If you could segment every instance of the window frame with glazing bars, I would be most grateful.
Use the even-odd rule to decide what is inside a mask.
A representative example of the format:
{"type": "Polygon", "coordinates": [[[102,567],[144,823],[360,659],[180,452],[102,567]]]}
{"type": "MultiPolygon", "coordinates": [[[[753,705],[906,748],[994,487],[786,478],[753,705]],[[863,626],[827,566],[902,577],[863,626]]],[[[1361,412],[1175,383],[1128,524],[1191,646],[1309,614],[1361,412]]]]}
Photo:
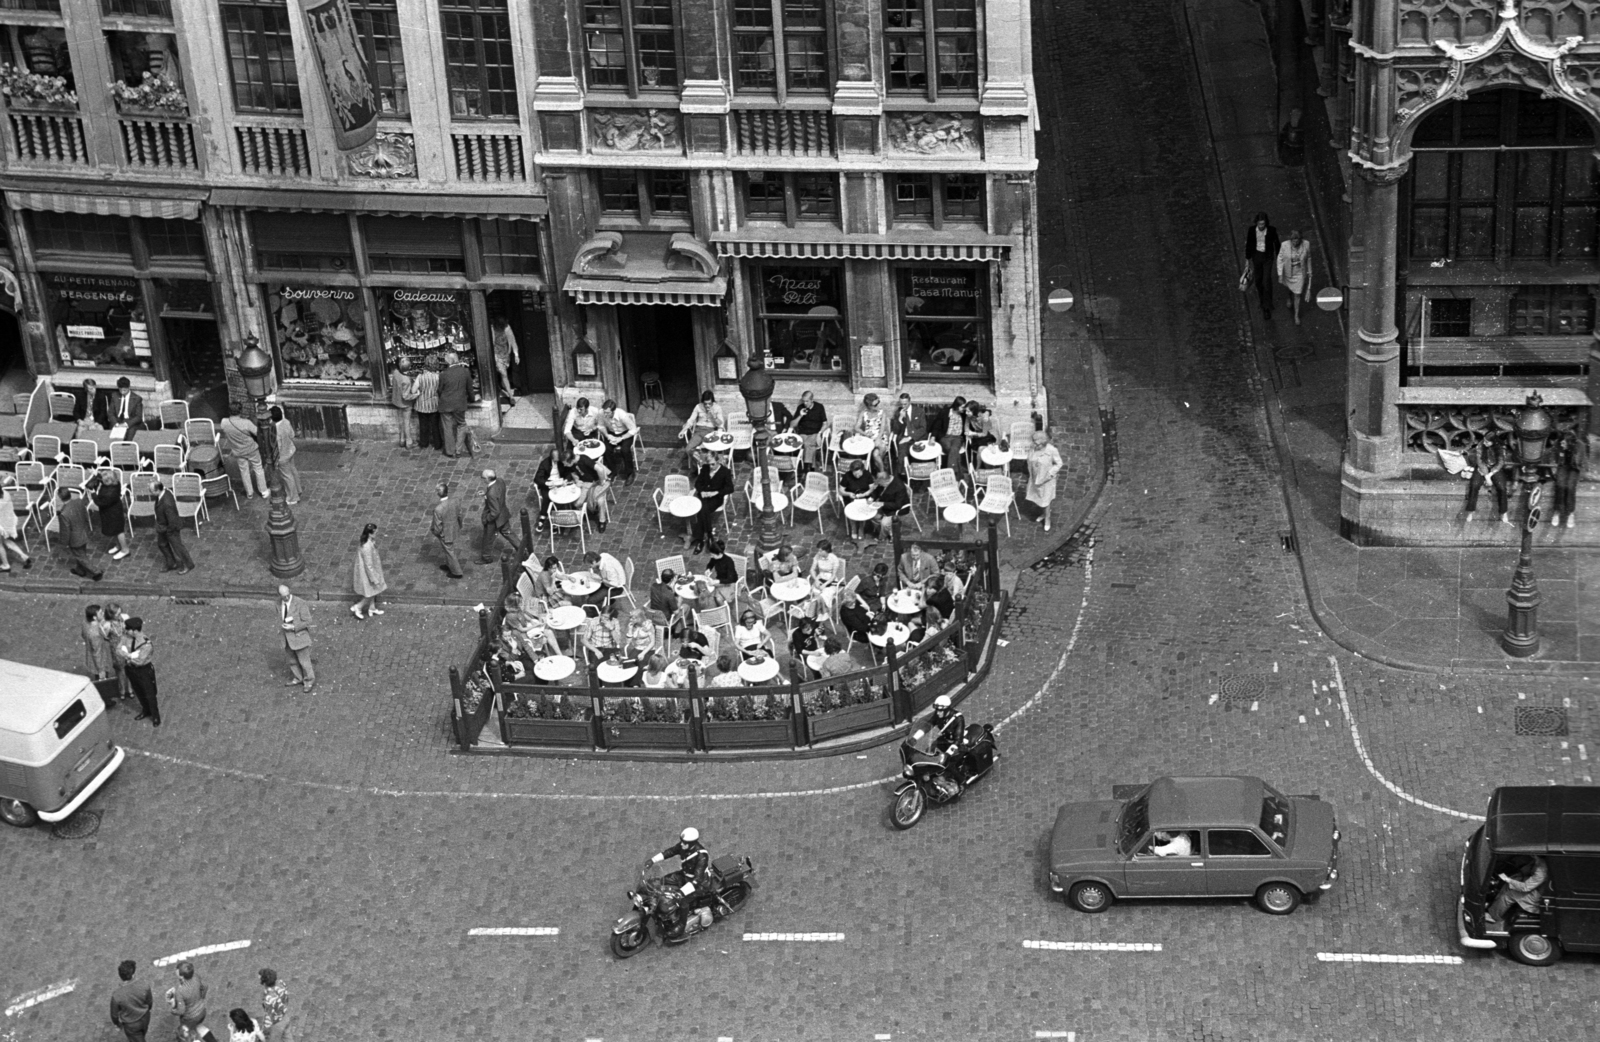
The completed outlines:
{"type": "Polygon", "coordinates": [[[939,101],[941,96],[976,98],[981,87],[983,63],[982,46],[984,5],[976,0],[883,0],[883,37],[886,90],[891,95],[921,94],[931,101],[939,101]],[[959,61],[948,73],[943,64],[944,42],[968,41],[970,66],[962,73],[959,61]],[[961,10],[971,14],[971,28],[941,28],[938,23],[943,12],[961,10]],[[915,83],[910,61],[920,56],[922,85],[915,83]],[[900,15],[915,19],[910,25],[894,25],[894,19],[900,15]],[[902,59],[902,72],[895,71],[897,57],[902,59]],[[897,41],[907,48],[896,55],[897,41]],[[954,82],[963,78],[970,79],[970,85],[954,82]],[[920,46],[920,54],[913,54],[920,46]]]}
{"type": "Polygon", "coordinates": [[[733,76],[736,93],[774,96],[781,104],[791,93],[810,96],[827,96],[835,79],[831,5],[824,0],[731,0],[729,29],[733,46],[733,76]],[[791,44],[805,40],[819,41],[822,61],[821,83],[801,86],[795,83],[795,63],[792,59],[791,44]],[[789,24],[789,6],[806,3],[820,12],[820,25],[795,27],[789,24]],[[744,82],[745,70],[740,67],[747,56],[765,57],[767,68],[758,71],[769,79],[768,83],[744,82]],[[741,25],[739,19],[747,15],[766,15],[766,24],[741,25]],[[764,43],[767,49],[764,56],[760,48],[764,43]]]}
{"type": "Polygon", "coordinates": [[[496,218],[480,218],[476,221],[482,260],[483,278],[489,279],[542,277],[542,259],[539,246],[539,224],[535,222],[496,218]],[[504,258],[514,258],[522,262],[518,265],[529,270],[491,270],[497,267],[504,268],[504,258]],[[508,251],[504,248],[507,242],[525,247],[508,251]]]}
{"type": "MultiPolygon", "coordinates": [[[[793,228],[800,224],[831,224],[837,226],[840,220],[840,200],[839,173],[832,171],[814,173],[791,171],[749,171],[740,175],[741,199],[746,221],[782,221],[785,226],[793,228]],[[759,210],[753,207],[751,188],[753,183],[767,183],[766,178],[776,178],[782,189],[783,212],[779,213],[774,209],[759,210]],[[831,190],[831,209],[826,212],[806,212],[804,203],[807,196],[802,186],[805,179],[830,182],[831,190]],[[758,182],[751,179],[758,176],[764,180],[758,182]]],[[[774,194],[767,198],[777,198],[774,194]]]]}
{"type": "Polygon", "coordinates": [[[379,98],[380,114],[387,118],[409,119],[409,80],[406,69],[398,0],[349,0],[352,16],[374,77],[374,88],[379,98]],[[382,16],[388,23],[382,38],[386,42],[388,58],[381,58],[375,26],[376,16],[382,16]],[[393,110],[382,110],[382,98],[386,91],[395,98],[396,106],[393,110]],[[398,73],[399,85],[394,82],[398,73]]]}
{"type": "Polygon", "coordinates": [[[693,211],[693,183],[690,170],[675,168],[647,169],[623,168],[601,168],[596,170],[594,183],[603,225],[629,225],[683,228],[690,226],[693,211]],[[658,198],[656,179],[659,175],[682,178],[684,207],[682,211],[660,208],[656,205],[658,198]],[[633,187],[620,189],[631,195],[636,205],[633,209],[614,209],[608,207],[607,200],[611,193],[605,184],[608,178],[623,179],[632,177],[633,187]]]}
{"type": "Polygon", "coordinates": [[[447,72],[453,64],[473,73],[475,83],[472,89],[447,82],[449,111],[452,121],[517,121],[521,115],[517,83],[517,64],[507,0],[442,0],[439,7],[441,35],[447,72]],[[455,100],[458,90],[466,97],[476,95],[479,112],[456,112],[455,100]],[[491,47],[500,59],[491,66],[507,78],[498,85],[491,85],[489,55],[491,47]],[[457,63],[452,58],[451,45],[472,53],[471,60],[457,63]],[[496,21],[504,33],[486,33],[485,26],[496,21]],[[471,33],[458,31],[471,26],[471,33]]]}
{"type": "Polygon", "coordinates": [[[229,66],[229,75],[235,110],[241,113],[292,116],[304,115],[288,5],[280,0],[229,0],[220,5],[224,47],[229,66]],[[284,49],[278,58],[269,57],[268,38],[279,38],[284,49]],[[249,103],[242,99],[241,94],[262,92],[268,103],[264,105],[249,103]],[[247,35],[252,46],[235,55],[233,42],[237,32],[241,45],[247,35]],[[282,18],[281,25],[269,28],[265,23],[270,14],[282,18]],[[237,28],[229,25],[233,13],[241,22],[237,28]],[[254,20],[254,24],[247,26],[243,24],[247,12],[254,20]],[[240,80],[241,69],[250,73],[243,84],[240,80]],[[279,105],[275,99],[281,92],[285,104],[279,105]],[[274,70],[286,74],[274,79],[274,70]]]}
{"type": "Polygon", "coordinates": [[[631,98],[643,93],[664,92],[675,95],[681,86],[682,64],[677,26],[679,21],[676,0],[578,0],[582,20],[584,81],[591,91],[624,91],[631,98]],[[657,45],[649,53],[669,55],[672,63],[666,79],[660,75],[665,66],[649,66],[658,70],[656,83],[647,82],[642,56],[645,52],[643,42],[647,37],[660,36],[664,32],[670,36],[669,49],[663,50],[657,45]],[[598,53],[620,56],[622,82],[600,82],[596,75],[598,69],[615,70],[618,64],[611,59],[599,67],[594,63],[595,43],[605,43],[598,53]],[[669,23],[652,22],[641,24],[638,17],[640,7],[648,7],[654,11],[666,10],[672,16],[669,23]],[[591,12],[614,11],[615,21],[591,19],[591,12]]]}
{"type": "Polygon", "coordinates": [[[886,175],[887,210],[892,226],[929,227],[939,231],[949,224],[980,228],[986,225],[986,201],[987,187],[985,175],[977,172],[965,173],[917,173],[904,172],[886,175]],[[901,185],[926,179],[928,187],[929,212],[926,218],[910,214],[902,215],[899,211],[899,190],[901,185]],[[978,192],[974,214],[958,213],[952,215],[948,200],[949,180],[954,178],[972,179],[978,192]]]}

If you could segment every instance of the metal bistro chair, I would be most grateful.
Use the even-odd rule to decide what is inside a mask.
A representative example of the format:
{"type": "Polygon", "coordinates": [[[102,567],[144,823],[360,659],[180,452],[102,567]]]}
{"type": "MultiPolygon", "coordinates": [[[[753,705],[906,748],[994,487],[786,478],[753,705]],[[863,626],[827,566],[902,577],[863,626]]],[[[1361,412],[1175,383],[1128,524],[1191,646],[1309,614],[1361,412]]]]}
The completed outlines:
{"type": "Polygon", "coordinates": [[[68,463],[63,463],[57,467],[52,477],[53,485],[55,489],[65,488],[71,490],[82,491],[87,477],[86,469],[80,465],[68,463]]]}
{"type": "Polygon", "coordinates": [[[1025,463],[1031,446],[1032,435],[1036,429],[1034,423],[1030,420],[1012,422],[1009,427],[1008,440],[1011,463],[1021,462],[1025,463]]]}
{"type": "Polygon", "coordinates": [[[69,392],[56,391],[49,394],[49,403],[52,420],[59,420],[70,421],[74,419],[77,411],[77,398],[69,392]]]}
{"type": "Polygon", "coordinates": [[[165,429],[183,429],[190,418],[189,405],[185,400],[163,400],[158,407],[161,426],[165,429]]]}
{"type": "Polygon", "coordinates": [[[30,510],[50,491],[50,484],[44,466],[36,461],[18,461],[15,465],[14,475],[19,487],[26,494],[30,510]]]}
{"type": "Polygon", "coordinates": [[[694,625],[697,630],[704,632],[719,629],[726,631],[730,644],[733,640],[733,624],[731,610],[726,604],[704,611],[694,610],[693,615],[694,625]]]}
{"type": "Polygon", "coordinates": [[[135,518],[146,517],[154,521],[156,499],[153,486],[157,476],[152,472],[133,473],[128,479],[130,498],[128,513],[130,525],[135,518]]]}
{"type": "Polygon", "coordinates": [[[136,472],[147,468],[150,464],[141,455],[138,444],[133,440],[112,441],[109,448],[109,459],[112,466],[129,473],[136,472]]]}
{"type": "Polygon", "coordinates": [[[202,517],[206,510],[203,485],[200,475],[191,473],[175,473],[172,478],[172,488],[180,518],[193,518],[196,534],[199,535],[202,517]]]}
{"type": "Polygon", "coordinates": [[[664,476],[662,487],[652,491],[652,498],[657,512],[658,530],[664,536],[664,529],[661,518],[663,513],[670,514],[670,504],[679,497],[693,495],[693,489],[688,477],[680,474],[668,474],[664,476]]]}
{"type": "Polygon", "coordinates": [[[91,439],[74,439],[69,442],[68,449],[69,462],[87,467],[95,467],[107,461],[104,457],[100,456],[97,443],[91,439]]]}
{"type": "Polygon", "coordinates": [[[190,449],[198,445],[205,445],[216,446],[218,438],[214,423],[210,418],[193,418],[186,421],[183,426],[183,437],[190,449]]]}
{"type": "MultiPolygon", "coordinates": [[[[238,497],[233,487],[231,477],[223,471],[212,477],[202,477],[202,489],[206,499],[227,497],[232,499],[235,509],[239,509],[238,497]]],[[[207,506],[206,517],[209,522],[209,506],[207,506]]]]}
{"type": "Polygon", "coordinates": [[[626,598],[632,609],[638,610],[639,606],[632,590],[635,572],[635,563],[629,555],[624,561],[624,566],[626,582],[620,595],[626,598]]]}
{"type": "Polygon", "coordinates": [[[934,472],[940,469],[938,461],[929,461],[917,460],[908,458],[906,462],[906,479],[909,490],[914,497],[920,484],[926,490],[930,484],[931,478],[934,472]]]}
{"type": "Polygon", "coordinates": [[[553,555],[555,549],[554,538],[558,529],[577,531],[580,539],[580,549],[586,553],[587,511],[581,508],[565,508],[552,506],[548,512],[550,550],[553,555]]]}
{"type": "Polygon", "coordinates": [[[26,533],[27,525],[31,522],[34,511],[33,501],[29,497],[28,490],[20,486],[13,486],[4,490],[4,498],[0,500],[0,509],[11,509],[16,519],[19,534],[25,550],[31,553],[26,533]]]}
{"type": "Polygon", "coordinates": [[[154,447],[154,470],[161,475],[172,475],[184,470],[186,466],[186,455],[181,446],[173,445],[159,444],[154,447]]]}
{"type": "Polygon", "coordinates": [[[684,556],[680,554],[654,560],[657,582],[659,582],[664,571],[671,570],[676,577],[683,577],[687,572],[686,562],[684,556]]]}
{"type": "Polygon", "coordinates": [[[31,450],[35,461],[39,462],[49,470],[65,458],[59,438],[53,435],[35,434],[31,441],[31,450]]]}
{"type": "Polygon", "coordinates": [[[791,491],[791,525],[795,510],[815,512],[820,536],[824,532],[822,515],[823,511],[833,500],[833,492],[827,475],[821,471],[813,470],[806,473],[804,484],[796,484],[791,491]]]}
{"type": "Polygon", "coordinates": [[[987,485],[978,491],[977,508],[981,514],[997,514],[1005,518],[1007,535],[1011,536],[1010,513],[1017,512],[1020,521],[1020,512],[1015,503],[1015,492],[1008,477],[1001,474],[995,474],[989,477],[987,485]]]}

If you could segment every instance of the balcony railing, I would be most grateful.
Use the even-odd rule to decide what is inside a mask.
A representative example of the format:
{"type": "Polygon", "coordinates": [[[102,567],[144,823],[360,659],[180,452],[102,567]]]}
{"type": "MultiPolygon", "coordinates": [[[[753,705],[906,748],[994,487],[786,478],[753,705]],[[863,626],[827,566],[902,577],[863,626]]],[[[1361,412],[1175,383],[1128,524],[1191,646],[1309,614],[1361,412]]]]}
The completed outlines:
{"type": "Polygon", "coordinates": [[[292,126],[244,125],[235,128],[240,151],[241,170],[245,173],[268,176],[309,176],[312,172],[310,155],[304,129],[292,126]]]}
{"type": "Polygon", "coordinates": [[[58,164],[88,164],[89,156],[81,120],[76,113],[30,112],[12,110],[8,115],[12,137],[13,155],[19,161],[58,164]]]}
{"type": "Polygon", "coordinates": [[[129,166],[137,169],[160,171],[199,171],[199,162],[194,143],[192,128],[186,119],[136,118],[123,117],[120,121],[125,158],[129,166]]]}
{"type": "Polygon", "coordinates": [[[834,151],[830,115],[827,111],[746,109],[733,112],[737,152],[746,155],[795,156],[831,156],[834,151]]]}
{"type": "Polygon", "coordinates": [[[519,134],[458,133],[452,133],[457,178],[464,181],[479,182],[518,182],[526,180],[522,140],[519,134]]]}

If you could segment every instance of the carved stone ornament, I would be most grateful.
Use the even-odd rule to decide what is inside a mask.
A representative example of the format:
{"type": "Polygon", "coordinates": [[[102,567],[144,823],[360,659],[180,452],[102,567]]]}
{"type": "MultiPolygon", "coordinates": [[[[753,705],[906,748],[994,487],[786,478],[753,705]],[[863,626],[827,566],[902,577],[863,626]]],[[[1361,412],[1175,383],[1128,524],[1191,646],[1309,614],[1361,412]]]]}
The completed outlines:
{"type": "Polygon", "coordinates": [[[888,144],[893,151],[943,155],[977,153],[980,149],[976,136],[976,124],[973,118],[949,113],[889,114],[886,119],[888,144]]]}
{"type": "Polygon", "coordinates": [[[650,109],[640,110],[591,109],[589,115],[595,148],[613,151],[681,151],[682,147],[677,113],[669,110],[650,109]]]}
{"type": "Polygon", "coordinates": [[[375,179],[408,179],[417,177],[416,153],[412,135],[401,132],[378,132],[371,142],[348,153],[347,161],[350,175],[375,179]]]}

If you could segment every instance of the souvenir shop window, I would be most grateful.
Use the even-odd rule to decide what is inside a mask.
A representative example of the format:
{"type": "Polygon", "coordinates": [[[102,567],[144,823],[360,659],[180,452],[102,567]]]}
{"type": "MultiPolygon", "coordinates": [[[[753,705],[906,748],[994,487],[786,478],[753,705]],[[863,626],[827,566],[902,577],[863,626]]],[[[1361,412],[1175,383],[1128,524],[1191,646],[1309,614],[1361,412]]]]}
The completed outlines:
{"type": "Polygon", "coordinates": [[[385,365],[399,364],[403,371],[413,375],[425,368],[441,370],[446,366],[445,353],[454,350],[473,372],[474,401],[477,396],[476,354],[472,347],[467,293],[444,290],[396,288],[375,290],[385,365]]]}
{"type": "Polygon", "coordinates": [[[77,108],[77,99],[72,62],[65,29],[59,26],[4,25],[0,52],[0,81],[4,84],[8,107],[17,108],[42,107],[53,108],[77,108]]]}
{"type": "Polygon", "coordinates": [[[538,275],[541,270],[538,236],[538,223],[530,221],[479,219],[478,224],[484,273],[488,275],[538,275]]]}
{"type": "Polygon", "coordinates": [[[123,217],[43,211],[30,211],[27,216],[36,252],[40,254],[91,255],[131,263],[131,242],[128,220],[123,217]]]}
{"type": "Polygon", "coordinates": [[[265,270],[321,271],[346,272],[354,268],[348,220],[342,215],[301,213],[257,213],[252,216],[252,228],[258,268],[265,270]]]}
{"type": "Polygon", "coordinates": [[[383,273],[432,274],[464,274],[465,268],[460,222],[452,219],[401,217],[369,217],[362,220],[371,271],[383,273]]]}
{"type": "Polygon", "coordinates": [[[150,257],[158,259],[204,259],[207,253],[202,224],[197,220],[175,220],[144,218],[142,225],[146,244],[150,257]]]}
{"type": "Polygon", "coordinates": [[[365,318],[361,291],[353,287],[269,286],[268,306],[283,379],[287,382],[369,387],[373,381],[366,357],[365,318]]]}
{"type": "Polygon", "coordinates": [[[797,373],[843,376],[848,372],[848,348],[841,316],[844,310],[842,270],[834,266],[766,265],[757,268],[758,280],[754,287],[767,367],[797,373]]]}
{"type": "Polygon", "coordinates": [[[946,265],[899,269],[897,273],[906,375],[986,374],[991,367],[986,300],[986,270],[980,266],[946,265]]]}
{"type": "Polygon", "coordinates": [[[114,80],[110,88],[119,111],[176,116],[186,115],[189,109],[180,68],[175,36],[170,33],[110,30],[105,32],[114,80]]]}
{"type": "Polygon", "coordinates": [[[56,346],[62,365],[80,368],[150,369],[152,364],[148,324],[142,305],[138,282],[132,277],[47,273],[42,276],[56,346]]]}

